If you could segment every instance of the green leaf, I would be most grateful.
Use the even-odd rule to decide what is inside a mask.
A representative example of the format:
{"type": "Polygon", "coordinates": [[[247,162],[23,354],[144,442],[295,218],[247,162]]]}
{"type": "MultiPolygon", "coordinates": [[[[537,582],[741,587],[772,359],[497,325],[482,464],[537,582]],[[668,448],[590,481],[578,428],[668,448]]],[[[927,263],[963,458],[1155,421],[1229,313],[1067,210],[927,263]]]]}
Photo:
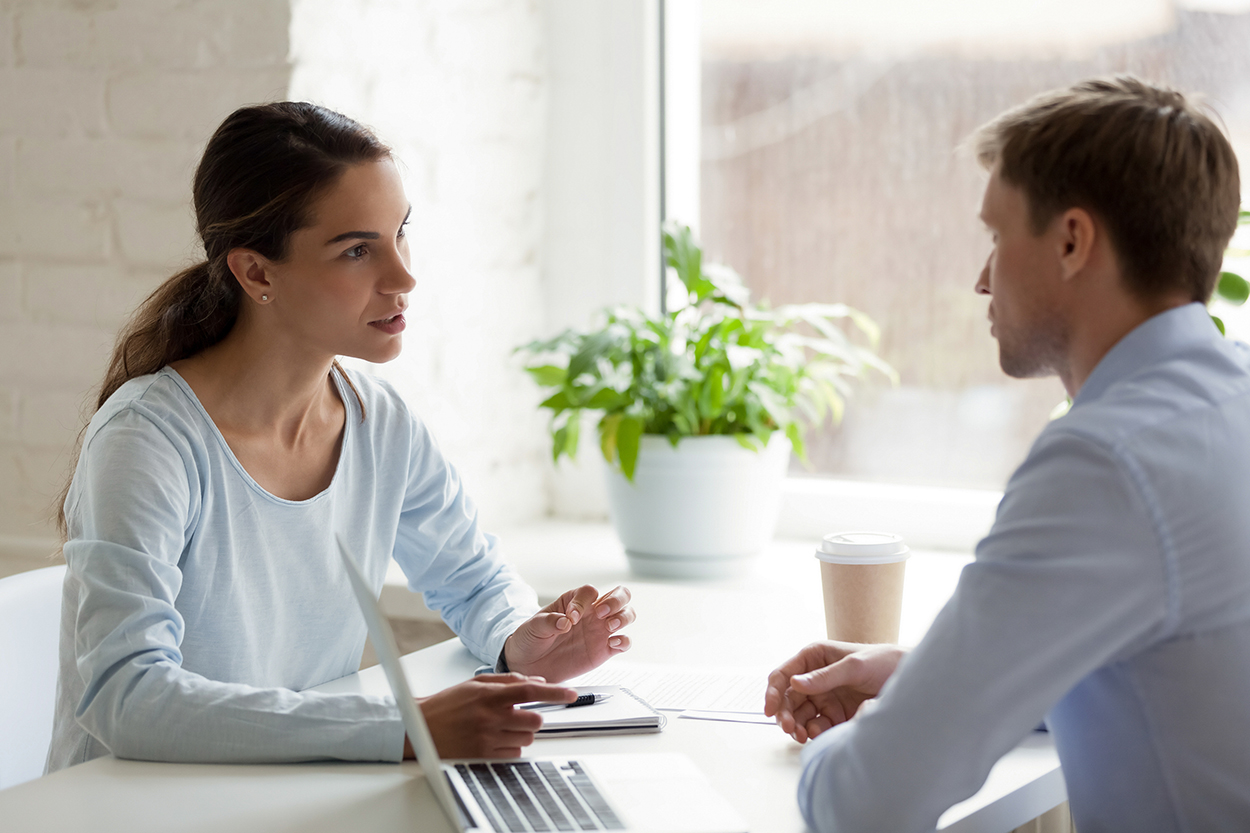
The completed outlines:
{"type": "Polygon", "coordinates": [[[552,409],[556,415],[574,406],[565,390],[560,390],[540,404],[539,408],[547,408],[552,409]]]}
{"type": "Polygon", "coordinates": [[[1243,305],[1250,296],[1250,283],[1235,273],[1225,271],[1220,273],[1215,293],[1224,300],[1235,305],[1243,305]]]}
{"type": "Polygon", "coordinates": [[[785,429],[786,436],[790,441],[795,453],[805,465],[808,463],[801,428],[798,422],[790,422],[785,429]]]}
{"type": "Polygon", "coordinates": [[[610,326],[606,329],[590,335],[584,339],[578,352],[570,359],[567,372],[567,377],[570,381],[575,380],[594,365],[596,359],[608,352],[608,348],[614,345],[623,333],[614,326],[610,326]]]}
{"type": "Polygon", "coordinates": [[[761,446],[757,440],[750,434],[737,433],[733,435],[736,441],[744,448],[750,451],[757,452],[761,451],[761,446]]]}
{"type": "Polygon", "coordinates": [[[610,411],[628,403],[628,398],[611,388],[602,388],[583,403],[582,407],[594,410],[601,410],[610,411]]]}
{"type": "Polygon", "coordinates": [[[642,421],[636,417],[623,416],[619,425],[616,438],[618,456],[622,472],[631,483],[636,467],[643,427],[642,421]]]}
{"type": "Polygon", "coordinates": [[[605,415],[599,422],[600,446],[604,459],[610,464],[615,463],[617,451],[617,432],[622,419],[622,413],[605,415]]]}
{"type": "Polygon", "coordinates": [[[558,462],[561,455],[566,455],[572,460],[575,456],[578,444],[578,437],[580,426],[580,411],[575,409],[569,412],[560,428],[553,432],[553,439],[552,456],[553,462],[558,462]]]}
{"type": "Polygon", "coordinates": [[[724,302],[734,307],[743,308],[749,303],[749,291],[744,284],[742,279],[732,268],[714,263],[703,270],[703,274],[719,295],[715,300],[724,302]]]}
{"type": "Polygon", "coordinates": [[[725,368],[718,364],[707,371],[706,379],[701,387],[699,399],[699,408],[701,416],[706,419],[714,418],[720,414],[723,406],[725,389],[724,382],[725,368]]]}
{"type": "Polygon", "coordinates": [[[694,241],[689,226],[670,224],[663,233],[663,239],[667,264],[673,267],[690,294],[694,296],[696,304],[704,300],[716,287],[702,275],[702,251],[694,241]]]}
{"type": "Polygon", "coordinates": [[[1226,335],[1226,331],[1225,326],[1222,320],[1218,316],[1211,315],[1212,320],[1222,335],[1226,335]]]}
{"type": "Polygon", "coordinates": [[[577,452],[579,440],[581,416],[580,411],[572,411],[564,428],[565,434],[563,452],[571,460],[575,458],[577,452]]]}
{"type": "Polygon", "coordinates": [[[566,368],[550,365],[525,368],[540,386],[551,387],[562,385],[567,376],[566,368]]]}

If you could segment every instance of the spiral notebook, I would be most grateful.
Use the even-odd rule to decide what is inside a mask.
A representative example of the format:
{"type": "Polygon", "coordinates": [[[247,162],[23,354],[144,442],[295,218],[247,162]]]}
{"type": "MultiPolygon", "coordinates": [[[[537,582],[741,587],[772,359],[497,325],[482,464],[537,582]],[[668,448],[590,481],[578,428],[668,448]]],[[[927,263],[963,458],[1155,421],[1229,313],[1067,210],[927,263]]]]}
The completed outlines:
{"type": "Polygon", "coordinates": [[[599,694],[610,695],[604,700],[593,705],[545,710],[541,713],[545,722],[536,735],[540,738],[618,734],[655,733],[661,731],[666,723],[666,718],[629,690],[621,686],[600,685],[574,687],[579,694],[599,694]]]}

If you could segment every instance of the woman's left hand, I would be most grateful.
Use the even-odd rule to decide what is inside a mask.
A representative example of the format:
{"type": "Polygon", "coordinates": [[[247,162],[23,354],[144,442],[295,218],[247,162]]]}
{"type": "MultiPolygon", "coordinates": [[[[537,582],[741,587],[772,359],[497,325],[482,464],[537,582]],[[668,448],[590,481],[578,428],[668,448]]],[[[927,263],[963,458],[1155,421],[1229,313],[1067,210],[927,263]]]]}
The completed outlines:
{"type": "Polygon", "coordinates": [[[509,670],[532,676],[540,676],[551,682],[557,682],[577,676],[598,666],[612,656],[630,649],[630,638],[619,632],[635,620],[635,611],[627,605],[632,595],[626,587],[619,586],[600,597],[594,586],[586,585],[567,592],[521,625],[507,640],[504,653],[509,670]]]}

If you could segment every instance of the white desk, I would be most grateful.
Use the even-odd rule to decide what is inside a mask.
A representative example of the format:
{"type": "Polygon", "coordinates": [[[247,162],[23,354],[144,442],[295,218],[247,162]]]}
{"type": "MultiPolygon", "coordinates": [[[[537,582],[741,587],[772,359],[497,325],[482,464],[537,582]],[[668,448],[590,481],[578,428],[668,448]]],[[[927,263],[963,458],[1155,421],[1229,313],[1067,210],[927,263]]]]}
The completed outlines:
{"type": "MultiPolygon", "coordinates": [[[[0,792],[0,828],[7,833],[66,830],[127,833],[186,831],[411,831],[414,816],[434,807],[417,765],[329,764],[276,766],[172,765],[102,759],[0,792]]],[[[565,543],[548,535],[513,544],[511,552],[524,575],[549,597],[549,585],[566,589],[567,562],[542,557],[567,545],[585,553],[583,580],[605,587],[628,579],[640,619],[630,630],[635,646],[628,656],[638,661],[725,663],[771,667],[821,632],[823,625],[816,564],[808,543],[777,543],[749,576],[734,580],[680,584],[629,580],[622,554],[594,541],[600,528],[569,525],[565,543]]],[[[630,751],[680,751],[690,756],[749,821],[751,831],[797,833],[804,828],[794,798],[801,748],[772,726],[671,719],[663,734],[621,737],[543,740],[528,749],[532,755],[630,751]]],[[[1004,833],[1066,800],[1062,775],[1048,736],[1035,734],[998,763],[981,791],[942,816],[941,829],[960,832],[1004,833]]],[[[948,595],[967,556],[918,552],[909,563],[902,641],[917,642],[948,595]]],[[[456,639],[404,657],[416,693],[425,695],[469,676],[477,663],[456,639]]],[[[386,691],[380,669],[373,668],[321,687],[333,691],[386,691]]],[[[441,818],[421,830],[443,830],[441,818]]]]}

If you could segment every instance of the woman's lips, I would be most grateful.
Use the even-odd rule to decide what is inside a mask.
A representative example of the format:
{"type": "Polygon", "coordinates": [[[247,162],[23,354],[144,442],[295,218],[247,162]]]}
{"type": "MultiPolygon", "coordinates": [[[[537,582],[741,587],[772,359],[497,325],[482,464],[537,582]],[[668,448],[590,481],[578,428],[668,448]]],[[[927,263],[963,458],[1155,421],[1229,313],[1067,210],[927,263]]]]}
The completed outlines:
{"type": "Polygon", "coordinates": [[[400,313],[390,318],[369,322],[369,326],[374,327],[386,333],[393,335],[401,333],[406,327],[406,321],[402,313],[400,313]]]}

